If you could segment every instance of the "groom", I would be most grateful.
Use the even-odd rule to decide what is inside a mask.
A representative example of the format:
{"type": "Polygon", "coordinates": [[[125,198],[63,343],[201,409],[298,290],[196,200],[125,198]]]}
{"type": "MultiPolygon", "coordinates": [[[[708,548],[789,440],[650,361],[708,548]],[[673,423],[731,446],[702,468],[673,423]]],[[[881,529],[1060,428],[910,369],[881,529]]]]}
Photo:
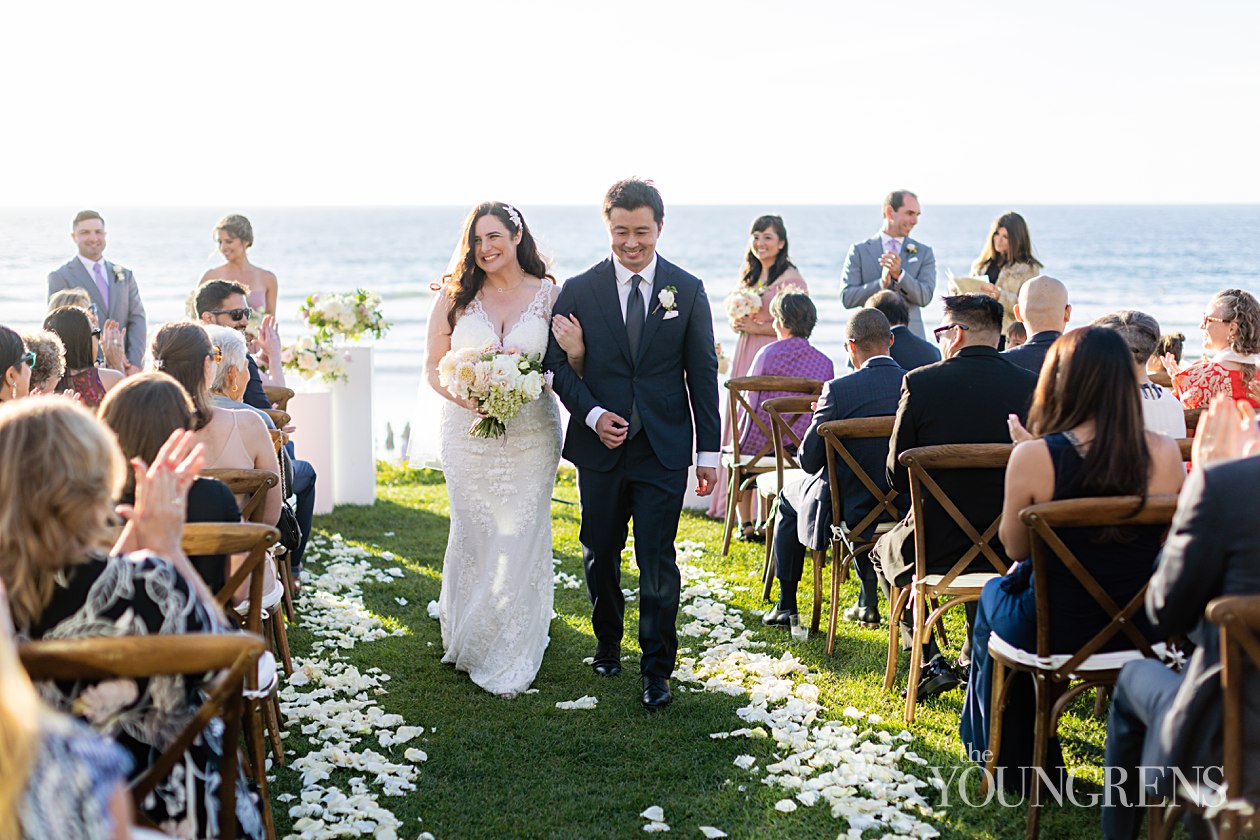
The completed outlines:
{"type": "Polygon", "coordinates": [[[620,563],[631,517],[634,521],[634,551],[640,574],[640,639],[644,706],[659,709],[673,700],[668,681],[675,667],[680,581],[674,546],[691,460],[695,420],[697,494],[705,496],[714,490],[720,442],[716,358],[710,307],[700,280],[656,255],[655,246],[663,225],[664,205],[652,183],[630,178],[610,187],[602,208],[611,241],[612,256],[563,284],[552,314],[573,319],[583,327],[586,350],[583,374],[573,371],[553,334],[544,364],[554,375],[554,388],[571,414],[563,454],[578,467],[583,556],[597,642],[593,671],[602,677],[619,674],[625,600],[620,584],[620,563]]]}

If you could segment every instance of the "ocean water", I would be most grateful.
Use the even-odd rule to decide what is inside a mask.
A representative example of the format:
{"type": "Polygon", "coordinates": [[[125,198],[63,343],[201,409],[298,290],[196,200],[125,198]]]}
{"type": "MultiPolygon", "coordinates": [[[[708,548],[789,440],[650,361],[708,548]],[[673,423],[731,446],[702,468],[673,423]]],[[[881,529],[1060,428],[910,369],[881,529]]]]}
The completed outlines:
{"type": "MultiPolygon", "coordinates": [[[[214,222],[227,212],[244,212],[254,224],[256,240],[250,260],[277,273],[282,337],[287,341],[300,333],[297,305],[309,294],[368,288],[381,294],[392,329],[376,346],[374,410],[379,432],[390,422],[397,431],[412,416],[420,377],[426,321],[433,296],[428,284],[440,277],[449,262],[467,207],[331,208],[100,208],[107,220],[108,258],[135,271],[148,314],[150,336],[160,323],[182,317],[186,299],[204,270],[220,262],[212,239],[214,222]]],[[[1139,308],[1157,317],[1165,331],[1184,331],[1190,354],[1200,349],[1199,320],[1212,293],[1230,286],[1260,291],[1260,240],[1250,234],[1260,228],[1260,206],[1019,206],[1030,227],[1035,250],[1048,272],[1068,284],[1076,325],[1120,308],[1139,308]]],[[[880,222],[878,206],[758,206],[669,206],[658,252],[703,279],[716,309],[716,338],[731,349],[736,339],[720,312],[720,303],[739,275],[752,219],[768,211],[784,216],[792,255],[821,311],[813,342],[843,366],[842,335],[847,314],[840,301],[841,271],[848,245],[875,234],[880,222]]],[[[68,232],[75,208],[0,209],[0,323],[24,331],[40,324],[45,310],[46,274],[75,254],[68,232]]],[[[560,280],[582,271],[609,253],[598,205],[520,207],[560,280]]],[[[946,269],[967,274],[995,217],[1010,207],[934,206],[928,203],[913,237],[932,246],[938,261],[938,296],[924,314],[929,325],[938,321],[946,269]]]]}

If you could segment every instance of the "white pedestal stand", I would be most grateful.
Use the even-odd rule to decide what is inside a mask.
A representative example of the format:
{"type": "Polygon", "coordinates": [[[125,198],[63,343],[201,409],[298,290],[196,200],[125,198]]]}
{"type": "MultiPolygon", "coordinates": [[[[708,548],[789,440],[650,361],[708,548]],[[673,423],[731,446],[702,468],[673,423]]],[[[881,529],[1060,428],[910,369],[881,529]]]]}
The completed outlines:
{"type": "Polygon", "coordinates": [[[333,383],[331,388],[333,440],[332,457],[334,468],[334,500],[336,504],[370,505],[374,503],[376,490],[373,409],[372,347],[347,347],[347,381],[333,383]]]}
{"type": "Polygon", "coordinates": [[[320,515],[332,513],[335,501],[335,471],[333,459],[334,435],[332,420],[332,396],[328,390],[297,392],[288,404],[288,411],[297,429],[293,436],[296,457],[311,463],[317,474],[314,514],[320,515]]]}

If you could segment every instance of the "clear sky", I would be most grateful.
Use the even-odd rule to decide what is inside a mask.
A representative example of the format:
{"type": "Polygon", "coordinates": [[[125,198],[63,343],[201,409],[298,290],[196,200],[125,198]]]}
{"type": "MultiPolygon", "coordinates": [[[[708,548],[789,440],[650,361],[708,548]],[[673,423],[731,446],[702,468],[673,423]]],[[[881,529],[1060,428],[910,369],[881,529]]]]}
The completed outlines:
{"type": "Polygon", "coordinates": [[[611,180],[631,174],[655,179],[672,203],[874,203],[890,188],[906,185],[930,203],[1260,202],[1260,61],[1254,48],[1260,4],[1249,0],[989,2],[797,2],[540,0],[157,2],[55,0],[7,7],[0,42],[0,168],[0,205],[208,205],[467,204],[490,195],[523,204],[595,202],[611,180]]]}

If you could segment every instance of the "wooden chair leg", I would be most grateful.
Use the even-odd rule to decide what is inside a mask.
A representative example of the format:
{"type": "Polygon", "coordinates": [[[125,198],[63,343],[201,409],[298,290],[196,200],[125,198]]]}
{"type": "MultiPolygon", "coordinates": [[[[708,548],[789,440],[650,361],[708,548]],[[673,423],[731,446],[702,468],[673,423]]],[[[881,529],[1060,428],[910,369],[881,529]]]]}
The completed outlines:
{"type": "MultiPolygon", "coordinates": [[[[767,581],[772,581],[774,576],[773,567],[773,551],[775,522],[777,518],[777,499],[772,503],[765,529],[764,572],[763,576],[767,581]]],[[[770,596],[766,595],[767,601],[770,596]]]]}
{"type": "Polygon", "coordinates": [[[741,472],[738,466],[732,466],[728,473],[730,478],[728,483],[727,500],[727,510],[724,528],[721,556],[728,556],[734,527],[738,512],[739,488],[741,472]]]}
{"type": "Polygon", "coordinates": [[[768,602],[772,601],[773,582],[776,576],[773,558],[768,555],[765,559],[765,565],[763,569],[763,591],[762,593],[764,601],[768,602]]]}
{"type": "Polygon", "coordinates": [[[990,656],[993,668],[990,691],[989,709],[990,719],[988,745],[985,761],[985,772],[981,784],[981,792],[986,794],[991,784],[996,782],[995,775],[1001,747],[1003,714],[1005,706],[1004,689],[1006,677],[1006,667],[994,657],[990,656]]]}
{"type": "Polygon", "coordinates": [[[829,621],[826,648],[826,654],[834,657],[835,641],[838,627],[840,590],[841,582],[841,568],[847,564],[848,556],[840,541],[831,541],[832,559],[831,588],[830,594],[829,621]]]}
{"type": "Polygon", "coordinates": [[[898,665],[900,649],[900,642],[899,621],[905,606],[905,600],[909,592],[909,587],[894,587],[890,588],[889,597],[890,603],[889,610],[890,614],[889,639],[884,686],[884,691],[891,691],[894,684],[898,665]]]}
{"type": "Polygon", "coordinates": [[[907,685],[904,719],[907,724],[913,724],[917,702],[917,687],[922,666],[922,649],[927,632],[931,632],[931,628],[924,628],[925,616],[927,604],[923,592],[912,584],[910,598],[912,613],[913,631],[907,685]]]}
{"type": "Polygon", "coordinates": [[[814,584],[811,633],[815,634],[819,632],[823,594],[823,567],[826,551],[811,550],[811,556],[813,564],[813,580],[814,584]]]}
{"type": "Polygon", "coordinates": [[[264,721],[270,744],[273,764],[283,765],[285,761],[283,746],[280,736],[280,723],[278,699],[277,691],[273,691],[269,697],[263,702],[264,721]]]}
{"type": "Polygon", "coordinates": [[[279,657],[279,661],[286,675],[291,674],[293,669],[283,611],[274,609],[263,623],[270,623],[270,628],[264,628],[264,632],[269,632],[273,640],[279,657]]]}
{"type": "Polygon", "coordinates": [[[276,560],[281,584],[283,588],[282,595],[282,602],[286,618],[290,622],[295,621],[295,614],[293,598],[294,589],[290,557],[290,553],[286,552],[282,555],[277,555],[276,560]]]}
{"type": "Polygon", "coordinates": [[[1096,719],[1106,720],[1107,712],[1107,706],[1110,699],[1110,686],[1101,685],[1096,688],[1096,696],[1093,714],[1096,719]]]}
{"type": "Polygon", "coordinates": [[[1033,674],[1036,709],[1036,714],[1034,730],[1034,745],[1028,807],[1025,836],[1027,840],[1034,840],[1038,837],[1041,814],[1043,806],[1042,797],[1041,774],[1037,772],[1037,768],[1045,769],[1048,756],[1048,743],[1051,736],[1051,707],[1052,701],[1050,687],[1045,679],[1038,674],[1033,674]]]}
{"type": "MultiPolygon", "coordinates": [[[[942,650],[948,649],[948,640],[946,635],[945,624],[942,616],[941,620],[937,622],[933,629],[939,636],[939,645],[942,650]]],[[[932,612],[939,608],[939,603],[938,599],[934,598],[930,601],[932,612]]]]}

